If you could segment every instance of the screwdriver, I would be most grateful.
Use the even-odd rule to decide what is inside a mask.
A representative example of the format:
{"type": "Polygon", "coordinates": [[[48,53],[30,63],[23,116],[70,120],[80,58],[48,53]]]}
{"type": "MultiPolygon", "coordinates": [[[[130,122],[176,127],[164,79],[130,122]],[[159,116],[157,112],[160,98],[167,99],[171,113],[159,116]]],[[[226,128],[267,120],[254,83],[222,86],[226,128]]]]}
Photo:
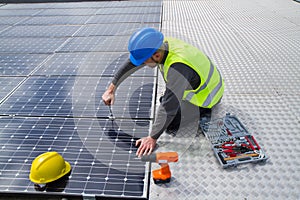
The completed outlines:
{"type": "Polygon", "coordinates": [[[114,121],[115,117],[114,117],[112,112],[111,105],[107,106],[109,107],[109,111],[110,115],[109,116],[109,120],[114,121]]]}

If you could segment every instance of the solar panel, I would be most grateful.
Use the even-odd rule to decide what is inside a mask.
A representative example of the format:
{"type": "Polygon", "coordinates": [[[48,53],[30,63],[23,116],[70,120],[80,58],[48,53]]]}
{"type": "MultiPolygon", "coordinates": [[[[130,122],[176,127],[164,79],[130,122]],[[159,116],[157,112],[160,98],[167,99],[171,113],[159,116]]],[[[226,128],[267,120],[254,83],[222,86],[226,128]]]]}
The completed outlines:
{"type": "Polygon", "coordinates": [[[26,25],[28,26],[16,26],[9,29],[1,33],[0,32],[0,37],[50,37],[70,37],[81,27],[79,26],[68,25],[62,26],[54,26],[56,25],[48,26],[32,26],[26,25]]]}
{"type": "Polygon", "coordinates": [[[96,13],[98,9],[96,8],[84,8],[64,9],[57,9],[53,8],[55,9],[48,9],[44,10],[36,15],[41,16],[74,16],[83,16],[92,15],[96,13]]]}
{"type": "Polygon", "coordinates": [[[126,6],[128,7],[119,7],[103,8],[99,9],[96,13],[98,15],[102,15],[104,14],[108,15],[119,14],[139,14],[141,15],[145,13],[149,14],[150,13],[154,13],[159,15],[161,11],[161,7],[160,6],[148,7],[132,7],[126,6]]]}
{"type": "Polygon", "coordinates": [[[0,103],[2,102],[2,98],[3,99],[25,78],[23,77],[0,77],[0,86],[1,84],[0,91],[0,103]]]}
{"type": "Polygon", "coordinates": [[[135,158],[136,146],[135,148],[136,133],[147,133],[150,126],[138,126],[131,121],[125,120],[112,122],[108,120],[84,119],[54,118],[14,118],[2,117],[0,121],[1,127],[3,127],[0,131],[0,149],[1,147],[0,162],[1,173],[0,182],[0,190],[7,192],[18,192],[35,193],[40,194],[40,192],[35,190],[33,183],[28,179],[31,163],[35,157],[42,153],[49,151],[57,151],[71,164],[72,168],[71,174],[65,183],[64,188],[60,188],[54,185],[52,189],[63,190],[65,195],[91,195],[111,197],[118,196],[129,197],[146,198],[146,188],[148,179],[148,175],[144,170],[148,170],[148,166],[135,158]]]}
{"type": "MultiPolygon", "coordinates": [[[[24,16],[22,17],[28,16],[32,16],[40,12],[42,10],[28,9],[18,9],[18,12],[14,11],[16,10],[5,9],[1,9],[0,16],[24,16]]],[[[1,7],[4,8],[6,7],[1,7]]]]}
{"type": "MultiPolygon", "coordinates": [[[[90,77],[58,76],[52,76],[50,77],[32,77],[26,80],[4,103],[0,105],[0,114],[5,115],[34,116],[53,116],[76,117],[108,117],[108,108],[102,103],[101,96],[111,82],[111,78],[90,77]]],[[[132,77],[123,82],[116,94],[117,101],[114,107],[116,117],[125,118],[150,118],[154,85],[154,81],[153,77],[132,77]]]]}
{"type": "Polygon", "coordinates": [[[2,31],[6,31],[4,30],[6,29],[10,26],[6,25],[0,25],[0,34],[2,31]]]}
{"type": "Polygon", "coordinates": [[[109,36],[111,37],[103,36],[92,36],[88,37],[78,37],[72,38],[58,51],[63,52],[127,52],[127,40],[128,42],[130,36],[109,36]]]}
{"type": "MultiPolygon", "coordinates": [[[[52,2],[41,3],[43,2],[38,3],[22,4],[8,4],[3,7],[3,9],[12,9],[16,10],[23,9],[55,9],[76,8],[98,8],[109,6],[107,5],[112,4],[109,2],[102,1],[98,2],[89,2],[88,4],[85,2],[58,2],[60,3],[55,2],[51,3],[52,2]]],[[[0,8],[1,10],[1,6],[0,8]]]]}
{"type": "Polygon", "coordinates": [[[0,24],[3,25],[12,25],[25,19],[22,18],[24,17],[13,17],[15,16],[9,17],[1,17],[0,15],[0,24]]]}
{"type": "Polygon", "coordinates": [[[139,14],[127,14],[109,15],[100,15],[92,16],[88,23],[94,24],[99,23],[120,23],[124,22],[124,23],[128,22],[135,23],[159,23],[160,21],[160,16],[156,14],[151,14],[145,13],[141,15],[139,14]]]}
{"type": "Polygon", "coordinates": [[[66,39],[64,38],[1,38],[0,43],[1,48],[0,49],[0,53],[52,53],[66,41],[66,39]]]}
{"type": "Polygon", "coordinates": [[[105,7],[152,7],[156,6],[161,7],[162,5],[162,1],[142,1],[138,2],[130,1],[113,1],[112,3],[105,7]]]}
{"type": "MultiPolygon", "coordinates": [[[[129,53],[123,53],[111,52],[107,53],[99,52],[86,52],[82,53],[57,53],[52,56],[38,69],[36,71],[33,75],[61,75],[94,76],[113,76],[116,71],[129,57],[129,53]]],[[[133,76],[156,76],[155,70],[145,67],[134,73],[133,76]]]]}
{"type": "Polygon", "coordinates": [[[22,9],[20,10],[29,9],[45,9],[50,8],[54,5],[56,4],[47,3],[29,4],[24,4],[20,3],[18,4],[6,4],[5,6],[1,7],[0,8],[0,9],[11,10],[17,10],[22,9]]]}
{"type": "Polygon", "coordinates": [[[111,198],[116,199],[124,198],[147,199],[149,190],[149,165],[140,161],[135,155],[137,148],[135,144],[136,140],[148,135],[153,116],[157,71],[146,67],[137,71],[120,84],[116,92],[116,102],[111,106],[115,121],[109,120],[110,110],[102,101],[101,96],[111,81],[116,70],[128,59],[127,42],[132,32],[141,27],[148,26],[160,28],[161,11],[162,1],[149,2],[110,1],[102,2],[47,3],[35,4],[11,4],[0,7],[0,118],[0,194],[25,195],[35,196],[46,195],[51,197],[58,196],[65,196],[89,198],[99,197],[105,199],[111,198]],[[28,177],[31,164],[35,157],[47,151],[57,151],[73,166],[70,176],[50,184],[43,188],[35,187],[28,177]]]}
{"type": "Polygon", "coordinates": [[[85,24],[85,22],[91,17],[89,16],[34,16],[18,24],[23,25],[63,25],[67,24],[72,25],[80,25],[85,24]]]}
{"type": "Polygon", "coordinates": [[[0,76],[26,76],[28,75],[48,57],[48,55],[42,54],[0,54],[0,76]]]}
{"type": "MultiPolygon", "coordinates": [[[[127,45],[128,45],[127,41],[129,40],[130,36],[131,35],[123,36],[113,35],[109,36],[105,36],[100,36],[78,37],[71,38],[64,46],[60,48],[57,52],[127,52],[127,45]]],[[[130,31],[134,32],[138,29],[133,29],[130,31]]],[[[141,27],[145,27],[146,25],[145,24],[141,27]]],[[[125,30],[126,33],[130,30],[125,30]]],[[[98,33],[93,33],[96,34],[98,33]]]]}
{"type": "MultiPolygon", "coordinates": [[[[75,34],[75,36],[81,36],[79,37],[86,36],[113,36],[118,35],[123,36],[121,35],[129,36],[136,30],[140,28],[145,27],[145,24],[137,23],[115,23],[117,24],[112,24],[108,26],[106,25],[108,24],[100,24],[86,25],[75,34]]],[[[155,26],[155,24],[147,24],[147,26],[155,26]]],[[[160,24],[156,24],[157,27],[160,24]]],[[[124,41],[124,43],[127,43],[127,41],[124,41]]],[[[123,19],[126,20],[126,19],[127,18],[123,19]]],[[[128,18],[127,21],[129,21],[128,18]]]]}

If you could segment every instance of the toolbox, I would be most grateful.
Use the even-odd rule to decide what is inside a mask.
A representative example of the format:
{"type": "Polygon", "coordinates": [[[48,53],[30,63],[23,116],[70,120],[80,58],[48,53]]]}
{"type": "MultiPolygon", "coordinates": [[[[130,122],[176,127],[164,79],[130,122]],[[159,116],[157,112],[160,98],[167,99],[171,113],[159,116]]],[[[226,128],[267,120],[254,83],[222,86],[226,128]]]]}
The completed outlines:
{"type": "Polygon", "coordinates": [[[213,120],[208,121],[207,118],[201,118],[200,123],[200,127],[202,131],[206,137],[211,143],[213,151],[216,157],[224,169],[225,168],[234,167],[240,164],[248,163],[252,163],[265,162],[268,158],[265,154],[263,150],[259,145],[255,138],[250,134],[243,124],[239,121],[237,117],[227,113],[225,117],[213,120]]]}

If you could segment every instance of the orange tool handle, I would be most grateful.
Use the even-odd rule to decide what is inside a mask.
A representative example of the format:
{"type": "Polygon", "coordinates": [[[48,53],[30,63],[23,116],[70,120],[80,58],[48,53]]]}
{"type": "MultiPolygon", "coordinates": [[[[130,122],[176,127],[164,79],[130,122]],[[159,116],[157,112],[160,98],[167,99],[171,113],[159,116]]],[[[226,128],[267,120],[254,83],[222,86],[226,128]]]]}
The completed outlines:
{"type": "Polygon", "coordinates": [[[156,162],[158,163],[162,163],[177,162],[178,160],[178,153],[176,152],[158,152],[160,153],[156,153],[156,162]]]}
{"type": "Polygon", "coordinates": [[[252,154],[245,154],[238,156],[232,157],[224,158],[225,161],[237,159],[248,157],[256,157],[260,155],[255,153],[254,153],[252,154]]]}
{"type": "Polygon", "coordinates": [[[159,152],[154,154],[148,155],[146,155],[141,158],[142,161],[147,162],[151,162],[162,163],[177,162],[178,160],[178,153],[176,152],[159,152]]]}

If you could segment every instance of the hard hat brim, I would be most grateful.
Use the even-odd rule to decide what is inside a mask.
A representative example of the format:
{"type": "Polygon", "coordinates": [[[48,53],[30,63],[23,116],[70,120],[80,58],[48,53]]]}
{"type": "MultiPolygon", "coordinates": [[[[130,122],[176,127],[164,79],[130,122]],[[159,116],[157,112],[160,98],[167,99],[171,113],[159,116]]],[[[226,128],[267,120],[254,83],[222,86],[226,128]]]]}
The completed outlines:
{"type": "Polygon", "coordinates": [[[130,52],[130,60],[135,66],[139,66],[141,65],[155,53],[159,47],[155,48],[149,53],[149,55],[143,58],[139,59],[138,60],[134,58],[134,57],[130,52]]]}
{"type": "Polygon", "coordinates": [[[69,162],[65,161],[66,167],[65,173],[64,173],[62,177],[67,174],[71,171],[71,166],[69,162]]]}

